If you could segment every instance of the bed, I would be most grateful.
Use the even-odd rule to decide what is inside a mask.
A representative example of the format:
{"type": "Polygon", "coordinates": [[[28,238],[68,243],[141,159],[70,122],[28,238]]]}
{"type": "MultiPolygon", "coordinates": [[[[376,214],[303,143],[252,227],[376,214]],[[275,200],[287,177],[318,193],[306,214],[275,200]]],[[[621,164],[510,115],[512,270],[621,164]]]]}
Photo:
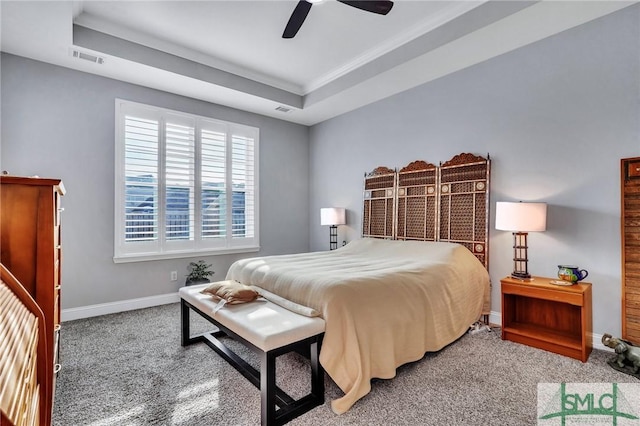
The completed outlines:
{"type": "Polygon", "coordinates": [[[334,412],[341,414],[370,391],[372,378],[393,378],[399,365],[422,358],[426,352],[439,350],[456,340],[482,315],[488,313],[490,290],[487,247],[489,159],[462,154],[439,166],[424,162],[414,162],[397,172],[387,168],[378,168],[365,176],[363,212],[363,237],[332,251],[250,258],[237,261],[229,269],[227,278],[258,287],[295,303],[319,312],[327,324],[319,360],[324,369],[345,394],[331,403],[334,412]]]}

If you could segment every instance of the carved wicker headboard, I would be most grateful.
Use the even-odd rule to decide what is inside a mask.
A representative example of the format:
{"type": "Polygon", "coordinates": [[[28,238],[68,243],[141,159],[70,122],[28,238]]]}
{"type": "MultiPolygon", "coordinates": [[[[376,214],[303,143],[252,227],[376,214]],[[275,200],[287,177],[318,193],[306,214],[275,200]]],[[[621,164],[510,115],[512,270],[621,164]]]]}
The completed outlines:
{"type": "Polygon", "coordinates": [[[463,152],[438,166],[424,161],[414,161],[398,171],[385,167],[379,167],[364,177],[363,215],[362,237],[382,238],[402,240],[443,241],[460,243],[469,249],[483,264],[488,270],[489,263],[488,244],[490,159],[463,152]]]}

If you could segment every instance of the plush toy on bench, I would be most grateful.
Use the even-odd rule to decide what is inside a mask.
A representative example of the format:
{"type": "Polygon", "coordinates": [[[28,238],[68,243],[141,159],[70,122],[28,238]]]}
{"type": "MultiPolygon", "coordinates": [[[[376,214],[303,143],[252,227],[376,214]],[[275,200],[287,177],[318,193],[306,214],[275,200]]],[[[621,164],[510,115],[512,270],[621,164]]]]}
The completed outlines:
{"type": "Polygon", "coordinates": [[[261,425],[280,425],[324,403],[324,371],[319,362],[319,355],[325,324],[322,318],[301,315],[263,298],[258,298],[258,292],[250,287],[231,281],[183,287],[179,291],[181,302],[182,346],[203,342],[208,345],[261,390],[261,425]],[[275,357],[292,351],[310,352],[311,374],[311,393],[295,401],[275,384],[275,357]],[[261,359],[260,373],[222,343],[217,337],[228,336],[242,343],[259,354],[261,359]],[[215,325],[219,331],[205,333],[195,336],[190,336],[189,310],[192,310],[215,325]]]}

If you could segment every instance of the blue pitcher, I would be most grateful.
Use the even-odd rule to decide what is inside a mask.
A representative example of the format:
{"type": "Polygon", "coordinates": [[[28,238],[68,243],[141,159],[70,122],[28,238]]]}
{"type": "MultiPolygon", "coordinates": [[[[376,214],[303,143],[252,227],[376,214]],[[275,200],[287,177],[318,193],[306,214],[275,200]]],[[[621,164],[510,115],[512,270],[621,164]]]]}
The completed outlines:
{"type": "Polygon", "coordinates": [[[558,276],[561,280],[570,282],[575,283],[584,279],[588,276],[588,270],[581,269],[577,266],[571,265],[558,265],[558,276]]]}

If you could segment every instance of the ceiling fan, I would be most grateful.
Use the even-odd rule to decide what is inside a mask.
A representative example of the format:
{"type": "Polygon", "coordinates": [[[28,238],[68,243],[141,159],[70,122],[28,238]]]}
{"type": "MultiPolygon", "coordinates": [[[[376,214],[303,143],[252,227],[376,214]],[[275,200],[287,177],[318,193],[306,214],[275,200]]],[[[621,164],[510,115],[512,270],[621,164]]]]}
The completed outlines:
{"type": "MultiPolygon", "coordinates": [[[[305,20],[311,8],[312,4],[320,0],[300,0],[296,6],[286,26],[282,36],[284,38],[292,38],[295,36],[305,20]]],[[[385,15],[390,11],[393,6],[393,2],[389,0],[336,0],[339,2],[366,11],[378,14],[385,15]]]]}

